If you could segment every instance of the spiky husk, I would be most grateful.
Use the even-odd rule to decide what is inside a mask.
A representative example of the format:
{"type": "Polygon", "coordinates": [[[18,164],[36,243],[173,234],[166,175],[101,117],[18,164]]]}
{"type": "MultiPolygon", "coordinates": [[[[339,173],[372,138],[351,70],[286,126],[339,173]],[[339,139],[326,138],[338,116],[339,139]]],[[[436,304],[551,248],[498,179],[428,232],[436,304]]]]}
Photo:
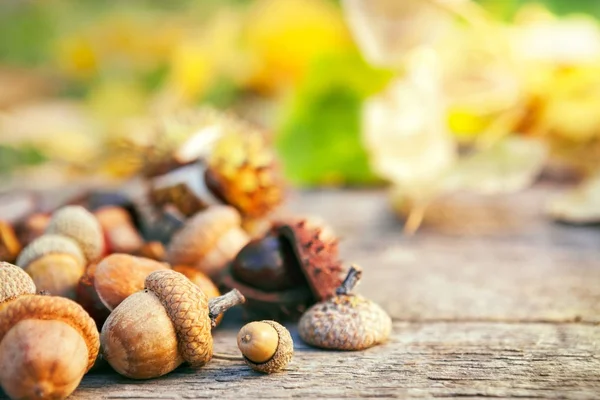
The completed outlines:
{"type": "Polygon", "coordinates": [[[274,229],[283,238],[289,241],[305,277],[317,301],[326,299],[334,295],[336,289],[342,282],[341,274],[343,269],[341,261],[339,260],[338,239],[332,234],[330,229],[318,221],[309,219],[300,219],[293,221],[275,223],[274,229]]]}

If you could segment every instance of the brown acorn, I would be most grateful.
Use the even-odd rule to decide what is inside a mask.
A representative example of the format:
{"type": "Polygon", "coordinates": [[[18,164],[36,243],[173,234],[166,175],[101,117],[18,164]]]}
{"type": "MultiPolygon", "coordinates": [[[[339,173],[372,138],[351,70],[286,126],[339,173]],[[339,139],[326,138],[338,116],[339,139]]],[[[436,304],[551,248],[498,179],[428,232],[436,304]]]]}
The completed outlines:
{"type": "Polygon", "coordinates": [[[237,344],[244,357],[246,364],[256,371],[268,374],[284,370],[287,365],[291,360],[293,355],[293,341],[289,332],[285,327],[275,321],[267,320],[250,322],[242,327],[237,336],[237,344]]]}
{"type": "Polygon", "coordinates": [[[193,266],[202,272],[213,278],[218,276],[222,270],[235,256],[239,251],[249,240],[248,236],[240,227],[241,219],[237,210],[229,206],[219,205],[210,207],[196,214],[185,223],[184,227],[175,233],[167,249],[167,261],[173,265],[181,264],[193,266]]]}
{"type": "Polygon", "coordinates": [[[99,352],[99,335],[94,323],[81,306],[66,298],[50,296],[31,295],[21,296],[8,302],[0,308],[0,384],[5,393],[12,399],[65,399],[76,389],[85,373],[93,366],[99,352]]]}
{"type": "Polygon", "coordinates": [[[115,308],[124,300],[129,296],[143,289],[146,278],[154,271],[171,269],[168,264],[145,258],[124,254],[115,253],[106,257],[99,262],[95,269],[93,281],[94,281],[94,287],[102,303],[111,311],[115,308]]]}
{"type": "Polygon", "coordinates": [[[209,301],[206,295],[188,279],[180,273],[170,270],[153,271],[146,279],[145,289],[130,296],[115,308],[102,328],[101,339],[104,357],[117,372],[127,377],[135,379],[147,379],[157,377],[170,372],[184,362],[195,368],[201,367],[211,360],[213,355],[213,344],[211,329],[217,316],[229,308],[244,301],[243,296],[237,291],[233,291],[209,301]]]}
{"type": "Polygon", "coordinates": [[[65,236],[70,238],[77,242],[84,254],[88,263],[94,262],[103,255],[104,247],[104,240],[102,230],[98,221],[95,216],[81,206],[65,206],[54,212],[50,221],[46,229],[46,233],[57,234],[65,236]]]}
{"type": "Polygon", "coordinates": [[[0,220],[0,261],[10,262],[14,262],[18,255],[21,250],[21,245],[13,228],[9,223],[4,221],[0,220]]]}
{"type": "Polygon", "coordinates": [[[251,313],[276,319],[285,318],[297,318],[309,306],[334,294],[341,281],[340,275],[342,268],[338,255],[338,242],[329,228],[312,219],[301,219],[291,221],[274,223],[271,230],[262,238],[251,241],[240,251],[222,278],[222,284],[228,288],[236,288],[242,292],[247,299],[247,308],[251,313]]]}
{"type": "Polygon", "coordinates": [[[339,288],[335,296],[323,302],[315,304],[300,319],[298,329],[301,339],[309,345],[325,349],[346,350],[362,350],[384,342],[388,339],[392,328],[392,322],[390,316],[377,304],[361,296],[350,293],[353,288],[361,277],[362,271],[359,267],[353,265],[343,283],[339,288]]]}
{"type": "Polygon", "coordinates": [[[36,294],[36,288],[34,283],[30,276],[19,267],[9,263],[0,261],[0,308],[2,308],[2,304],[23,295],[32,294],[36,294]]]}
{"type": "Polygon", "coordinates": [[[74,299],[77,284],[85,272],[86,259],[77,242],[68,237],[55,234],[44,234],[33,241],[22,251],[17,260],[17,264],[31,276],[38,290],[45,291],[55,295],[74,299]]]}

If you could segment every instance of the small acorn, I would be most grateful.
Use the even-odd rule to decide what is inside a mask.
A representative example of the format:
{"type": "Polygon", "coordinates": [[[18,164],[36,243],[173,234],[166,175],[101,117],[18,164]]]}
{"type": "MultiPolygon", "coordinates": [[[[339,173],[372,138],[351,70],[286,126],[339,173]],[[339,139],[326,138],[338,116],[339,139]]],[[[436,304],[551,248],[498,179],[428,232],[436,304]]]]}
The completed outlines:
{"type": "Polygon", "coordinates": [[[237,255],[223,275],[221,281],[224,286],[230,289],[236,288],[242,292],[247,299],[246,309],[253,315],[269,317],[275,319],[287,318],[292,319],[297,318],[308,306],[332,296],[341,282],[342,265],[338,257],[338,243],[330,229],[319,221],[312,219],[298,219],[282,222],[275,222],[269,232],[262,238],[250,241],[237,255]]]}
{"type": "Polygon", "coordinates": [[[69,237],[78,243],[86,258],[87,263],[93,262],[100,258],[104,250],[104,240],[101,227],[96,217],[84,208],[80,206],[65,206],[54,212],[50,221],[46,229],[46,233],[57,234],[69,237]]]}
{"type": "Polygon", "coordinates": [[[22,270],[24,269],[7,262],[0,262],[0,309],[3,303],[7,302],[20,296],[29,294],[31,295],[36,293],[36,288],[34,283],[30,276],[22,270]]]}
{"type": "Polygon", "coordinates": [[[68,237],[55,234],[44,234],[30,243],[20,254],[17,260],[17,265],[24,269],[32,278],[37,288],[55,295],[74,299],[76,288],[80,279],[84,275],[86,262],[85,257],[77,242],[68,237]]]}
{"type": "Polygon", "coordinates": [[[213,278],[218,277],[223,268],[231,261],[240,250],[249,240],[248,236],[241,228],[241,218],[237,210],[230,206],[216,205],[199,212],[186,221],[182,229],[175,233],[167,249],[167,261],[173,265],[181,264],[193,266],[213,278]]]}
{"type": "Polygon", "coordinates": [[[300,338],[309,345],[325,349],[346,350],[363,350],[386,341],[391,333],[392,323],[390,316],[377,304],[361,296],[350,293],[360,279],[362,271],[358,266],[352,266],[346,278],[333,297],[323,302],[314,305],[301,317],[298,327],[300,338]]]}
{"type": "Polygon", "coordinates": [[[289,332],[285,327],[275,321],[267,320],[250,322],[242,327],[237,336],[237,344],[244,357],[246,364],[256,371],[268,374],[284,370],[287,365],[291,360],[293,355],[293,341],[289,332]]]}
{"type": "Polygon", "coordinates": [[[9,223],[4,221],[0,220],[0,261],[10,262],[14,262],[18,255],[21,250],[21,245],[13,228],[9,223]]]}

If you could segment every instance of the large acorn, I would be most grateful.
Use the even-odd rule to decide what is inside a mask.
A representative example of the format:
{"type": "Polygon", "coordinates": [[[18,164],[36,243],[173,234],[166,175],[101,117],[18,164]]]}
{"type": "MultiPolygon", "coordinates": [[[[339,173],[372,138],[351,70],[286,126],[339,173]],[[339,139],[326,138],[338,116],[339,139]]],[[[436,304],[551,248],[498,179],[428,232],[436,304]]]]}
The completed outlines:
{"type": "Polygon", "coordinates": [[[213,109],[205,108],[180,113],[163,120],[157,130],[156,139],[146,155],[144,173],[150,178],[152,199],[158,207],[173,203],[183,215],[190,216],[210,205],[219,204],[227,204],[237,208],[244,217],[255,218],[264,216],[281,203],[283,195],[282,181],[273,150],[268,144],[264,133],[245,122],[213,109]]]}
{"type": "Polygon", "coordinates": [[[247,299],[246,307],[252,316],[268,317],[272,319],[286,318],[291,319],[297,318],[308,306],[332,296],[341,282],[342,267],[338,255],[338,242],[329,228],[324,226],[319,221],[308,219],[299,219],[292,221],[274,223],[271,229],[263,238],[252,240],[240,251],[222,277],[222,285],[230,289],[236,288],[241,291],[247,299]]]}
{"type": "Polygon", "coordinates": [[[378,305],[370,300],[350,292],[361,278],[362,270],[356,266],[352,266],[344,282],[337,290],[336,295],[325,301],[314,305],[301,317],[298,327],[298,332],[302,340],[308,344],[320,348],[340,350],[362,350],[386,341],[391,333],[392,323],[390,316],[378,305]]]}
{"type": "Polygon", "coordinates": [[[216,324],[216,317],[229,308],[244,301],[243,296],[237,291],[232,291],[222,296],[209,300],[201,289],[180,273],[170,270],[160,270],[152,273],[146,278],[145,289],[128,297],[114,309],[102,328],[101,339],[104,357],[117,372],[127,377],[137,379],[147,379],[157,377],[170,372],[184,362],[195,368],[201,367],[211,360],[213,355],[213,342],[210,329],[216,324]]]}

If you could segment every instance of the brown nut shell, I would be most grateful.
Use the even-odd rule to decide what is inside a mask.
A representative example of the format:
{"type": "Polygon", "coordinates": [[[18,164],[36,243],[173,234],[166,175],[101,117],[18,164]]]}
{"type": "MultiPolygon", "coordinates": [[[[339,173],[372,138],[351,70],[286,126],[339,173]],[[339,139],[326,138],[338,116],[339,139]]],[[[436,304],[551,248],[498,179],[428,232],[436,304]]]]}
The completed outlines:
{"type": "Polygon", "coordinates": [[[263,320],[262,322],[272,326],[277,332],[279,339],[277,349],[271,359],[265,362],[259,363],[254,362],[244,356],[245,363],[256,371],[269,374],[284,370],[291,360],[293,356],[293,341],[289,332],[283,325],[271,320],[263,320]]]}
{"type": "Polygon", "coordinates": [[[134,293],[144,289],[144,283],[147,276],[155,271],[169,269],[169,265],[154,260],[125,254],[120,254],[116,253],[105,257],[96,267],[94,275],[94,286],[99,297],[102,302],[109,310],[113,310],[127,297],[134,293]]]}
{"type": "Polygon", "coordinates": [[[30,276],[21,268],[7,262],[0,262],[0,303],[4,303],[6,301],[11,300],[25,294],[36,294],[36,288],[34,283],[30,276]]]}
{"type": "Polygon", "coordinates": [[[317,300],[324,300],[335,294],[335,290],[342,283],[342,264],[339,259],[338,240],[332,234],[330,229],[319,222],[307,218],[284,223],[276,223],[274,228],[283,238],[288,240],[299,262],[302,271],[317,300]]]}
{"type": "Polygon", "coordinates": [[[392,323],[390,316],[377,304],[359,295],[344,295],[335,295],[329,300],[314,305],[301,317],[298,327],[298,331],[302,340],[308,344],[320,348],[342,350],[362,350],[386,341],[391,333],[392,323]]]}
{"type": "Polygon", "coordinates": [[[193,368],[201,367],[212,359],[213,351],[213,341],[211,333],[211,320],[209,315],[208,300],[207,296],[194,284],[182,274],[171,270],[152,272],[146,279],[145,287],[158,297],[172,321],[177,333],[179,353],[193,368]]]}
{"type": "Polygon", "coordinates": [[[104,240],[102,230],[96,217],[84,208],[80,206],[65,206],[54,213],[46,229],[46,233],[51,233],[58,234],[69,237],[78,243],[86,258],[88,263],[95,261],[101,256],[104,250],[104,240]]]}
{"type": "Polygon", "coordinates": [[[56,234],[44,234],[30,243],[21,253],[17,260],[17,265],[26,270],[31,263],[48,254],[61,254],[68,255],[74,258],[82,267],[86,265],[86,261],[85,256],[75,240],[68,237],[56,234]]]}
{"type": "Polygon", "coordinates": [[[249,240],[248,236],[241,228],[241,218],[239,214],[232,206],[216,205],[198,213],[188,220],[183,228],[174,235],[167,249],[167,259],[172,265],[181,264],[194,266],[211,277],[215,277],[249,240]]]}
{"type": "Polygon", "coordinates": [[[22,321],[32,319],[62,321],[78,331],[86,343],[88,350],[88,370],[94,365],[99,351],[99,335],[95,323],[83,308],[78,304],[71,300],[62,297],[33,295],[35,296],[22,296],[10,302],[0,310],[0,343],[10,328],[22,321]]]}

